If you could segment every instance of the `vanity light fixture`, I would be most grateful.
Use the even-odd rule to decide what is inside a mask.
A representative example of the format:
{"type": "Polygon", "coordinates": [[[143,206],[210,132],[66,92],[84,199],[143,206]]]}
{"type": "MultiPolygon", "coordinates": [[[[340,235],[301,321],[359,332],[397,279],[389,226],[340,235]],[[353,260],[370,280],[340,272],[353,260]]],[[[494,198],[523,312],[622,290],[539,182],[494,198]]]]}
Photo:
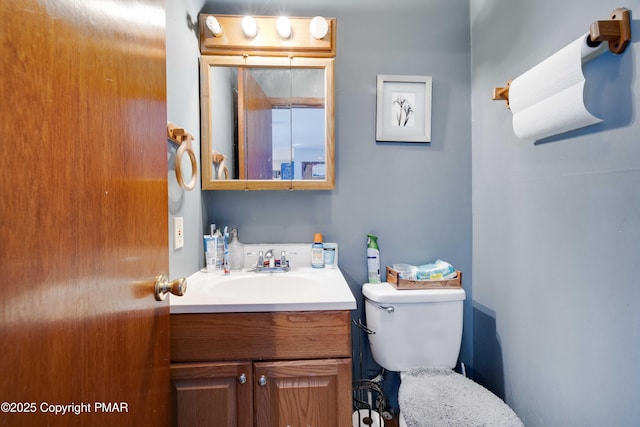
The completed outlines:
{"type": "Polygon", "coordinates": [[[241,24],[244,35],[248,38],[252,38],[256,37],[257,33],[257,24],[255,19],[251,16],[244,16],[241,24]]]}
{"type": "Polygon", "coordinates": [[[278,34],[279,34],[282,39],[289,39],[291,36],[292,31],[291,26],[291,24],[289,20],[286,16],[279,16],[276,22],[276,26],[278,34]]]}
{"type": "Polygon", "coordinates": [[[311,21],[309,25],[310,32],[314,38],[318,40],[323,39],[327,35],[329,27],[327,21],[324,17],[320,16],[315,16],[311,21]]]}
{"type": "Polygon", "coordinates": [[[289,16],[283,11],[281,16],[261,16],[249,15],[200,14],[198,19],[200,50],[202,55],[217,55],[232,56],[239,55],[288,57],[295,52],[296,57],[323,58],[335,57],[336,37],[336,18],[320,16],[310,17],[289,16]]]}
{"type": "Polygon", "coordinates": [[[206,19],[206,25],[215,37],[221,37],[223,33],[223,28],[216,18],[213,16],[208,16],[206,19]]]}

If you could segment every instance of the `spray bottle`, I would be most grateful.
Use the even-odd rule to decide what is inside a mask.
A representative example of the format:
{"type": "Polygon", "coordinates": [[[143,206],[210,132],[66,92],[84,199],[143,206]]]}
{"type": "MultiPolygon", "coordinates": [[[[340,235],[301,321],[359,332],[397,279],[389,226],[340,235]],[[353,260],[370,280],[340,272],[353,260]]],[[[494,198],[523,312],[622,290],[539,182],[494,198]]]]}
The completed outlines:
{"type": "Polygon", "coordinates": [[[368,283],[380,283],[381,280],[380,275],[380,256],[379,249],[377,241],[377,236],[368,233],[367,238],[367,256],[368,278],[368,283]]]}

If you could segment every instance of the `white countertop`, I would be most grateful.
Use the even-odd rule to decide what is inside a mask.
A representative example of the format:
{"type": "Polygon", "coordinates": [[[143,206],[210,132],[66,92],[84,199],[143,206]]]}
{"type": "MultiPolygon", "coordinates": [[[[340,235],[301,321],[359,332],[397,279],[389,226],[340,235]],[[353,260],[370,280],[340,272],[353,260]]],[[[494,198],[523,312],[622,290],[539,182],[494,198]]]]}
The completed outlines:
{"type": "Polygon", "coordinates": [[[356,301],[339,268],[325,268],[317,269],[307,266],[294,267],[287,273],[256,273],[252,271],[233,271],[227,276],[221,272],[209,273],[200,271],[187,278],[187,291],[183,297],[170,296],[170,314],[187,313],[259,312],[285,311],[351,310],[356,309],[356,301]]]}

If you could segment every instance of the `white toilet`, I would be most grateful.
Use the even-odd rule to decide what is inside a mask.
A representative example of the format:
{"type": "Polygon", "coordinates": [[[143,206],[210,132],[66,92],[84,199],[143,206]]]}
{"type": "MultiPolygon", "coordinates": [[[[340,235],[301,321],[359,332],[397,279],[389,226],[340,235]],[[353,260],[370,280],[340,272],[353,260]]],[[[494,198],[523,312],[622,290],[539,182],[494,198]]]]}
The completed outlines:
{"type": "MultiPolygon", "coordinates": [[[[465,411],[463,419],[472,419],[477,416],[473,411],[478,411],[476,402],[483,402],[484,407],[495,405],[497,409],[492,415],[498,414],[501,419],[488,425],[518,426],[522,424],[513,411],[500,399],[481,386],[451,371],[456,366],[461,344],[463,324],[463,303],[466,297],[464,289],[441,289],[399,290],[387,283],[364,284],[362,289],[365,300],[366,325],[373,333],[368,336],[373,359],[386,370],[399,372],[401,380],[400,393],[403,394],[403,383],[415,370],[422,373],[417,377],[411,376],[411,386],[423,389],[427,393],[416,393],[411,389],[412,396],[435,395],[430,388],[440,380],[442,387],[451,389],[437,392],[447,395],[464,394],[469,395],[467,400],[454,409],[448,404],[449,411],[465,411]],[[421,376],[430,368],[438,368],[442,371],[453,374],[445,378],[443,383],[442,376],[435,382],[435,377],[421,376]],[[464,393],[458,393],[459,382],[464,382],[464,393]]],[[[400,427],[407,427],[407,422],[403,413],[408,407],[403,408],[403,403],[400,399],[400,427]]],[[[422,406],[437,406],[430,402],[425,402],[422,406]]],[[[420,406],[419,402],[411,402],[412,407],[416,404],[420,406]]],[[[447,419],[451,414],[443,414],[447,419]]]]}

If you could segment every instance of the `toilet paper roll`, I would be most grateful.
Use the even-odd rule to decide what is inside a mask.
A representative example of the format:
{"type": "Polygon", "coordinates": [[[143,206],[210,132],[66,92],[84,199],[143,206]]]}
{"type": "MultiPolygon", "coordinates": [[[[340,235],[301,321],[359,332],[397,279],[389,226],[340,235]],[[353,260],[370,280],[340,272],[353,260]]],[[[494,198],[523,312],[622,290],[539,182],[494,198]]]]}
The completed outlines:
{"type": "Polygon", "coordinates": [[[361,409],[352,413],[352,427],[384,427],[384,421],[380,415],[380,414],[375,411],[366,409],[361,409]]]}
{"type": "Polygon", "coordinates": [[[586,44],[588,32],[553,55],[512,81],[509,90],[509,102],[513,117],[513,128],[516,135],[523,139],[538,140],[603,121],[592,115],[584,105],[583,92],[585,80],[581,65],[606,50],[606,44],[602,43],[597,47],[591,47],[586,44]]]}

